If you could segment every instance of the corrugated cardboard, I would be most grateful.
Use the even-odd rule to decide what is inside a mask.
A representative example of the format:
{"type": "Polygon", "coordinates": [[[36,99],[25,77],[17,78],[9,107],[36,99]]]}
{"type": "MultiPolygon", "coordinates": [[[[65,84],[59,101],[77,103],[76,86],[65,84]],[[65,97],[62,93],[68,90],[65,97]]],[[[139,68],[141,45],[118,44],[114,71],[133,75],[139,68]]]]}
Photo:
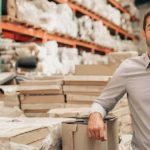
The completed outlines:
{"type": "Polygon", "coordinates": [[[77,122],[69,122],[63,123],[62,128],[62,134],[63,146],[63,150],[118,150],[118,123],[116,118],[115,117],[111,119],[110,118],[107,122],[106,120],[107,125],[108,139],[108,141],[103,142],[96,140],[91,139],[88,137],[87,128],[87,123],[83,122],[85,121],[77,122]]]}
{"type": "Polygon", "coordinates": [[[108,75],[110,76],[115,72],[116,68],[120,65],[118,64],[108,64],[110,65],[106,64],[108,65],[103,64],[99,64],[97,65],[76,65],[75,68],[75,75],[108,75]]]}
{"type": "Polygon", "coordinates": [[[61,108],[53,109],[48,112],[50,118],[51,117],[59,117],[62,118],[60,117],[65,118],[72,118],[81,117],[79,118],[83,117],[88,116],[90,112],[90,108],[83,107],[81,108],[61,108]]]}

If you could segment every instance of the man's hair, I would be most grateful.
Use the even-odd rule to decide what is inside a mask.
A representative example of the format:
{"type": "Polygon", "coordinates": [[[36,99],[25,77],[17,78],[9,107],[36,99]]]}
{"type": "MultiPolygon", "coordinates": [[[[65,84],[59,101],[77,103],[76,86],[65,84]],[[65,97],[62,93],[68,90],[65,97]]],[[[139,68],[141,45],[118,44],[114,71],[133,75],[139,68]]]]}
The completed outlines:
{"type": "Polygon", "coordinates": [[[150,17],[150,8],[145,15],[144,17],[143,24],[143,30],[145,31],[146,30],[146,26],[148,17],[150,17]]]}

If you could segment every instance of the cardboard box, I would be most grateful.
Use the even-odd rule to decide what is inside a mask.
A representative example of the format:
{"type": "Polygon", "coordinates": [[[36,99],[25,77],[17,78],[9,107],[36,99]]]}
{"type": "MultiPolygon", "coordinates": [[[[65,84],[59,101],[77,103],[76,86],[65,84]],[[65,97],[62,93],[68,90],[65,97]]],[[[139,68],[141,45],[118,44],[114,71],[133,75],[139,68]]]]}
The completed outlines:
{"type": "Polygon", "coordinates": [[[68,118],[77,118],[81,117],[79,118],[83,117],[88,116],[90,112],[90,108],[83,107],[81,108],[60,108],[52,109],[48,112],[49,116],[49,117],[53,117],[68,118]]]}
{"type": "Polygon", "coordinates": [[[75,75],[98,75],[109,76],[113,75],[113,74],[119,65],[117,64],[111,64],[107,65],[103,64],[99,64],[97,65],[76,65],[75,68],[75,75]]]}
{"type": "Polygon", "coordinates": [[[96,140],[91,139],[88,137],[87,128],[87,121],[83,120],[78,121],[68,122],[63,123],[62,128],[62,136],[63,146],[63,150],[118,150],[119,141],[118,136],[118,122],[116,117],[110,117],[109,119],[108,117],[106,122],[107,126],[108,140],[104,142],[103,142],[96,140]]]}

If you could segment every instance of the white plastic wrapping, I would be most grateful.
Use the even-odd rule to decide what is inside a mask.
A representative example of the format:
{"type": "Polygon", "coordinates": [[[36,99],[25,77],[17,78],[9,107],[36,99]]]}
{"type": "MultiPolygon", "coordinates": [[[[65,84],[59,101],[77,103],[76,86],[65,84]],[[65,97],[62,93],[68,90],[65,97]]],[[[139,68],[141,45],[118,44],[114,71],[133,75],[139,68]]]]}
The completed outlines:
{"type": "Polygon", "coordinates": [[[27,0],[18,0],[16,1],[17,7],[17,17],[21,19],[30,24],[39,26],[49,31],[50,32],[56,32],[61,33],[67,35],[69,35],[73,37],[77,37],[78,30],[76,22],[72,11],[70,7],[66,4],[57,4],[53,2],[48,2],[48,0],[35,0],[31,1],[27,0]]]}
{"type": "MultiPolygon", "coordinates": [[[[47,127],[49,130],[48,136],[44,139],[40,147],[40,150],[62,150],[60,149],[61,145],[61,123],[65,121],[69,121],[74,119],[60,118],[0,118],[0,136],[7,134],[13,130],[14,131],[20,129],[22,130],[27,128],[43,128],[47,127]]],[[[23,145],[18,143],[12,143],[8,141],[4,143],[3,144],[0,140],[0,148],[4,148],[0,150],[38,150],[35,148],[27,145],[23,145]]]]}
{"type": "Polygon", "coordinates": [[[70,74],[74,73],[75,69],[75,65],[81,64],[80,63],[80,59],[78,53],[78,49],[74,48],[59,48],[59,52],[61,60],[61,62],[63,66],[63,72],[61,73],[65,74],[69,74],[72,73],[70,74]]]}

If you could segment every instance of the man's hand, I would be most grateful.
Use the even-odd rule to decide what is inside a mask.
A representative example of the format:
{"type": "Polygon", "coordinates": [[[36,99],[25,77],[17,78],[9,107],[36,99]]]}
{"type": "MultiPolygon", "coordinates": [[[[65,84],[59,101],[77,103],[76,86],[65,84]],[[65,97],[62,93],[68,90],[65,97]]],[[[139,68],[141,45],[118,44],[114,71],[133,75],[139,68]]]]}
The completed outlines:
{"type": "Polygon", "coordinates": [[[88,125],[88,131],[89,137],[97,140],[106,141],[107,139],[107,130],[106,126],[103,121],[101,114],[97,112],[95,112],[91,114],[89,118],[88,125]]]}

